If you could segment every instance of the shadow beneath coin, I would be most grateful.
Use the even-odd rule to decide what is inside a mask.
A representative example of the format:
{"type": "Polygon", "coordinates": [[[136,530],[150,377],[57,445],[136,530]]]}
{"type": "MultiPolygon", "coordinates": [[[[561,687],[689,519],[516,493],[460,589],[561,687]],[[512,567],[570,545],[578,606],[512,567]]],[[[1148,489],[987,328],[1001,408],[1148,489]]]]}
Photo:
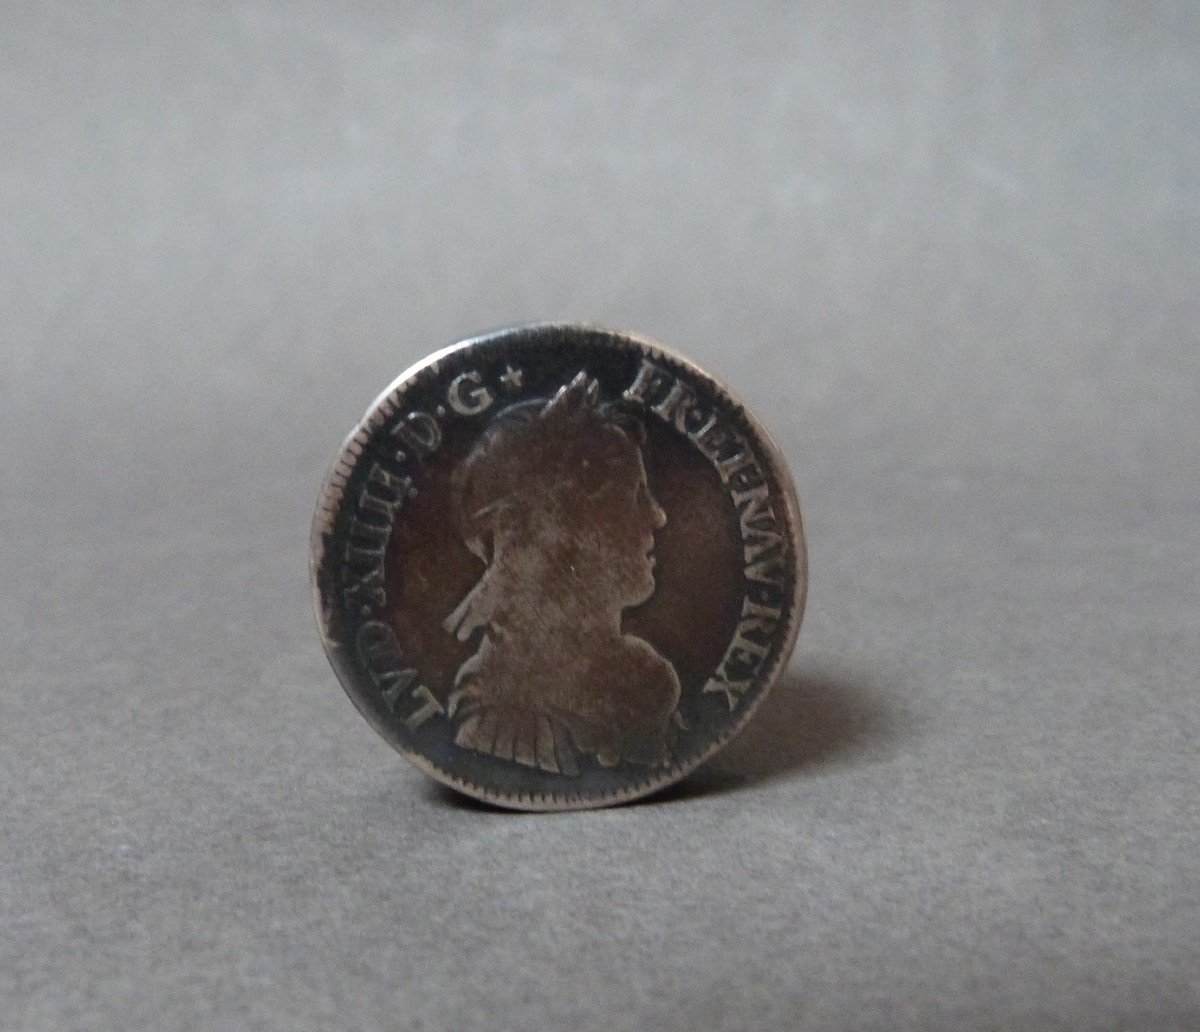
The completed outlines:
{"type": "Polygon", "coordinates": [[[481,814],[487,814],[503,816],[515,816],[528,815],[528,811],[510,809],[468,796],[432,779],[427,779],[427,796],[436,804],[450,809],[481,814]]]}
{"type": "Polygon", "coordinates": [[[649,804],[661,804],[726,793],[804,773],[826,765],[875,762],[892,754],[898,742],[910,735],[907,722],[870,679],[841,669],[834,671],[801,667],[789,670],[772,689],[744,731],[717,756],[682,781],[640,801],[649,804]]]}

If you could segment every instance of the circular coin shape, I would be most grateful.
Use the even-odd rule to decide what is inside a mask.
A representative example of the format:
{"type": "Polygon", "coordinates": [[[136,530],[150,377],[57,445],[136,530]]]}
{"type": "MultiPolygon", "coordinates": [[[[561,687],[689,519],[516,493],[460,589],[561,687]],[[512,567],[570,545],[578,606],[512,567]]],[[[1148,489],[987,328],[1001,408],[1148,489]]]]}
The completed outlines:
{"type": "Polygon", "coordinates": [[[786,663],[801,621],[806,587],[805,548],[796,494],[780,454],[750,414],[721,384],[680,356],[643,338],[588,327],[541,325],[500,331],[443,349],[405,372],[380,396],[348,439],[323,488],[314,521],[312,570],[321,635],[331,663],[354,704],[387,741],[431,776],[475,798],[526,811],[599,807],[643,796],[683,777],[742,729],[786,663]]]}

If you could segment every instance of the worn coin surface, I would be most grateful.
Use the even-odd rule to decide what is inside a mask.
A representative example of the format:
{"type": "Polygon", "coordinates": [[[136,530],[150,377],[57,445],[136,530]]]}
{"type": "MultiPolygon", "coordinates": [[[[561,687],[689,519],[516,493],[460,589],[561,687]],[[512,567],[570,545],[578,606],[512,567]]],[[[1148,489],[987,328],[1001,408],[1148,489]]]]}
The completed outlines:
{"type": "Polygon", "coordinates": [[[805,543],[794,488],[778,451],[745,408],[715,380],[678,355],[648,340],[584,326],[541,325],[495,332],[439,351],[399,376],[354,429],[324,484],[314,522],[312,568],[321,635],[332,665],[354,704],[388,742],[429,774],[467,795],[505,806],[533,810],[599,807],[643,796],[688,774],[744,726],[787,661],[801,621],[806,587],[805,543]]]}

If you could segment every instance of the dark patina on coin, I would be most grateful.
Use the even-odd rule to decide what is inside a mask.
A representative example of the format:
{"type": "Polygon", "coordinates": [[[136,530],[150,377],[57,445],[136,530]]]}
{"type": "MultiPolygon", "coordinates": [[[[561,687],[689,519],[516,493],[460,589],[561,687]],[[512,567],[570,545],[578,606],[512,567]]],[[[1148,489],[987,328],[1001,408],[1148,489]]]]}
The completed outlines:
{"type": "Polygon", "coordinates": [[[806,586],[805,550],[796,495],[779,453],[745,408],[712,378],[679,356],[647,340],[594,328],[542,325],[496,332],[440,351],[404,373],[377,401],[351,435],[324,485],[313,528],[313,575],[321,634],[333,667],[357,708],[394,747],[434,777],[471,796],[506,806],[534,810],[605,806],[647,794],[686,775],[743,727],[788,659],[801,620],[806,586]]]}

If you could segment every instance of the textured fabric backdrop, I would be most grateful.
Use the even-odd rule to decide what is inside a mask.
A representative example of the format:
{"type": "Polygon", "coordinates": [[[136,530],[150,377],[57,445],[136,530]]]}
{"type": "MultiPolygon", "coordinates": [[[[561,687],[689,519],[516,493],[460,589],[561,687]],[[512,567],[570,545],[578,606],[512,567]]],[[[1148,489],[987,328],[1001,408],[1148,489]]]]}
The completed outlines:
{"type": "Polygon", "coordinates": [[[242,2],[195,4],[12,0],[0,24],[0,430],[3,434],[0,762],[0,1025],[16,1030],[245,1029],[903,1030],[1200,1028],[1200,512],[1200,13],[1188,2],[419,4],[242,2]],[[317,486],[345,431],[396,372],[437,346],[497,325],[548,318],[595,322],[657,336],[728,380],[778,438],[799,483],[813,557],[809,612],[792,667],[743,739],[669,795],[610,812],[518,817],[458,802],[401,761],[356,714],[325,664],[309,609],[306,532],[317,486]]]}

